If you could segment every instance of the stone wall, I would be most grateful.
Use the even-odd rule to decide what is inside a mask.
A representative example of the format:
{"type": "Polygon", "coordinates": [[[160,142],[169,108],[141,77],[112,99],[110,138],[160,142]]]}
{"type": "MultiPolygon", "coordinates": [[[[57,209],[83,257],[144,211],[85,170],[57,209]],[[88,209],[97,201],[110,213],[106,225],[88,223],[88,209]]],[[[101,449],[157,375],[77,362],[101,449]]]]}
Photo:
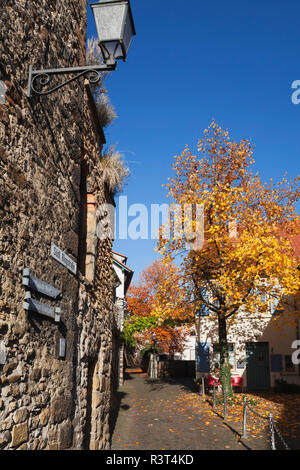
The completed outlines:
{"type": "Polygon", "coordinates": [[[1,351],[0,378],[1,389],[0,408],[0,447],[6,449],[61,449],[89,447],[106,449],[109,445],[108,419],[110,398],[111,313],[113,307],[111,281],[112,277],[111,241],[99,241],[96,251],[95,276],[91,282],[85,278],[86,256],[86,192],[95,195],[96,205],[107,199],[98,166],[103,137],[96,118],[88,87],[78,80],[48,96],[27,98],[26,94],[29,64],[36,68],[59,67],[84,65],[87,0],[17,0],[4,0],[0,7],[0,80],[4,81],[6,88],[5,104],[0,104],[0,346],[1,351]],[[22,284],[22,270],[29,267],[32,274],[62,291],[57,301],[35,292],[31,295],[45,304],[61,308],[61,322],[57,323],[39,314],[24,310],[23,305],[26,290],[22,284]],[[80,269],[76,276],[50,256],[51,243],[54,243],[76,261],[80,269]],[[58,345],[61,338],[66,340],[66,358],[58,358],[58,345]]]}
{"type": "Polygon", "coordinates": [[[113,332],[115,321],[115,310],[113,294],[114,274],[112,260],[112,243],[109,233],[101,239],[97,238],[95,230],[100,222],[106,217],[105,208],[106,203],[114,203],[107,192],[99,171],[99,155],[90,144],[90,140],[85,138],[84,159],[89,168],[88,175],[86,182],[87,220],[86,233],[86,253],[85,274],[87,278],[80,285],[78,314],[77,323],[79,329],[76,400],[74,424],[74,447],[93,450],[106,449],[110,448],[110,412],[112,396],[111,372],[113,332]]]}

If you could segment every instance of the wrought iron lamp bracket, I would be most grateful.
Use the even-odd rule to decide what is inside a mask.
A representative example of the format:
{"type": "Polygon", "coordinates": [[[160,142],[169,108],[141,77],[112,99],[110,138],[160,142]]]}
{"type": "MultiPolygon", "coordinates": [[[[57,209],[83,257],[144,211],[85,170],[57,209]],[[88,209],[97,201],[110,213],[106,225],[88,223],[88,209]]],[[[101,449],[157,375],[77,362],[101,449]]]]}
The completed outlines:
{"type": "Polygon", "coordinates": [[[86,76],[91,84],[97,84],[101,78],[101,73],[116,70],[117,65],[116,61],[110,61],[105,64],[78,67],[54,69],[33,70],[31,64],[29,68],[29,74],[27,90],[27,97],[31,98],[33,94],[42,95],[48,95],[63,87],[71,82],[80,78],[86,76]],[[71,74],[76,74],[76,75],[50,89],[43,91],[45,86],[49,85],[51,77],[54,75],[69,75],[71,74]]]}

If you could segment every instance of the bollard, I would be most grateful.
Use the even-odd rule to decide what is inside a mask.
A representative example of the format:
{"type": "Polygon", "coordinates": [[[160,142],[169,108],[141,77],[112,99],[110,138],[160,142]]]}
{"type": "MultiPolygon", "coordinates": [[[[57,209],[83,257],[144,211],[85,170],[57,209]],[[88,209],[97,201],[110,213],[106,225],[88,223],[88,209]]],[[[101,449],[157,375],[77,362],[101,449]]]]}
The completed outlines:
{"type": "Polygon", "coordinates": [[[205,386],[204,379],[203,375],[201,379],[202,385],[202,396],[206,395],[205,394],[205,386]]]}
{"type": "Polygon", "coordinates": [[[225,387],[223,390],[223,394],[224,410],[224,420],[226,421],[228,417],[227,411],[227,407],[226,392],[225,387]]]}
{"type": "Polygon", "coordinates": [[[271,446],[271,450],[276,450],[275,441],[274,429],[273,422],[273,417],[271,413],[269,413],[269,422],[270,432],[271,446]]]}
{"type": "Polygon", "coordinates": [[[244,439],[247,438],[247,399],[248,398],[244,397],[243,402],[243,433],[241,437],[244,439]]]}
{"type": "Polygon", "coordinates": [[[216,407],[216,386],[217,385],[213,384],[213,407],[214,411],[216,407]]]}

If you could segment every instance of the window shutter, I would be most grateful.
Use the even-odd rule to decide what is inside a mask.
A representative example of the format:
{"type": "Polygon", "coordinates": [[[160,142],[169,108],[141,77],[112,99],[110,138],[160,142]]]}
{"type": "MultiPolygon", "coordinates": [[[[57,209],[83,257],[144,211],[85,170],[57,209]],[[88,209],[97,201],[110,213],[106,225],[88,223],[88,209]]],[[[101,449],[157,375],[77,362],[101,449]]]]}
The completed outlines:
{"type": "MultiPolygon", "coordinates": [[[[196,316],[208,316],[209,314],[209,309],[206,305],[202,304],[196,313],[196,316]]],[[[205,288],[200,288],[201,294],[205,301],[209,302],[209,297],[208,290],[205,288]]]]}
{"type": "Polygon", "coordinates": [[[210,370],[210,362],[209,347],[209,343],[207,342],[203,342],[205,343],[198,342],[196,347],[197,357],[197,371],[200,372],[209,372],[210,370]]]}
{"type": "Polygon", "coordinates": [[[281,372],[282,370],[282,355],[278,354],[274,355],[271,355],[271,372],[281,372]]]}

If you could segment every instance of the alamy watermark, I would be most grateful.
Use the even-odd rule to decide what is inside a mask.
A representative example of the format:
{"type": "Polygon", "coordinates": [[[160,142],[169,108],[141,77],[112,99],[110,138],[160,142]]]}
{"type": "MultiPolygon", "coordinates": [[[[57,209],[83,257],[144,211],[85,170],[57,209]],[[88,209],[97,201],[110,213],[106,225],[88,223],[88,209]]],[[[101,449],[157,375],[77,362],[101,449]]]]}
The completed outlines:
{"type": "Polygon", "coordinates": [[[292,83],[291,88],[295,90],[292,94],[291,96],[291,100],[293,104],[297,105],[300,104],[300,80],[294,80],[292,83]]]}
{"type": "Polygon", "coordinates": [[[185,205],[174,204],[170,206],[167,204],[151,204],[148,208],[145,204],[137,203],[128,205],[128,201],[127,196],[120,196],[117,207],[110,204],[105,204],[98,206],[96,213],[97,219],[97,237],[101,239],[112,238],[122,240],[157,240],[161,238],[164,240],[184,240],[186,244],[186,249],[198,250],[203,247],[204,239],[204,206],[197,204],[183,204],[185,205]]]}
{"type": "Polygon", "coordinates": [[[292,343],[291,347],[292,349],[296,349],[295,350],[292,355],[292,363],[295,365],[299,365],[300,363],[300,340],[296,340],[292,343]]]}

